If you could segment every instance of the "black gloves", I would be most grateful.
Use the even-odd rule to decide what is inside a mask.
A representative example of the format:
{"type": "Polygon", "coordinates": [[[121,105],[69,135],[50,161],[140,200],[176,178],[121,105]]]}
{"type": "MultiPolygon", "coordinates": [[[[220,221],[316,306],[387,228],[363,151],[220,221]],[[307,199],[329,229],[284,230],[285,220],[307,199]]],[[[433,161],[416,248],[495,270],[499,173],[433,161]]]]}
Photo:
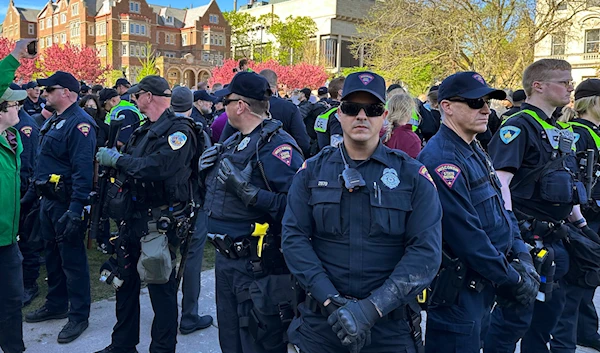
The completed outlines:
{"type": "Polygon", "coordinates": [[[252,170],[249,164],[242,172],[237,168],[226,158],[221,161],[217,176],[217,180],[222,183],[225,184],[228,191],[236,194],[247,207],[252,206],[256,203],[258,191],[261,189],[249,183],[252,171],[252,170]]]}
{"type": "Polygon", "coordinates": [[[206,149],[202,154],[199,160],[198,168],[200,172],[209,168],[212,167],[217,160],[222,150],[222,144],[215,144],[215,145],[206,149]]]}
{"type": "Polygon", "coordinates": [[[71,242],[83,241],[82,216],[77,214],[73,211],[67,210],[61,217],[58,222],[64,230],[62,234],[58,234],[56,238],[57,244],[64,241],[71,242]]]}
{"type": "Polygon", "coordinates": [[[497,293],[499,297],[497,301],[500,306],[507,307],[511,307],[516,305],[527,306],[534,302],[538,293],[540,282],[540,278],[533,265],[531,262],[531,258],[525,254],[522,258],[524,260],[516,259],[511,262],[511,266],[519,273],[520,277],[519,282],[515,285],[509,287],[506,286],[499,288],[497,293]]]}
{"type": "Polygon", "coordinates": [[[586,226],[578,229],[589,239],[599,244],[600,244],[600,239],[599,235],[586,225],[586,226]]]}
{"type": "Polygon", "coordinates": [[[332,328],[343,345],[348,347],[350,353],[359,353],[363,347],[370,344],[371,336],[371,328],[380,317],[375,305],[368,299],[358,300],[351,300],[338,296],[334,296],[329,298],[331,302],[328,306],[340,307],[328,316],[328,323],[332,328]]]}

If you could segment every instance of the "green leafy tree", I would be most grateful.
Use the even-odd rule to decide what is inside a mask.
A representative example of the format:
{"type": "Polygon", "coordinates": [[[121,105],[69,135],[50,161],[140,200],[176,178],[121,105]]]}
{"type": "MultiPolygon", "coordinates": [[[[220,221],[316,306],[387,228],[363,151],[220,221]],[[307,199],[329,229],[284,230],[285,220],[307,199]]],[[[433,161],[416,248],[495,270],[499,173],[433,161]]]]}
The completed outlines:
{"type": "Polygon", "coordinates": [[[297,16],[299,17],[288,16],[284,22],[277,19],[271,18],[271,24],[266,30],[275,37],[279,45],[277,60],[282,64],[294,64],[301,61],[304,53],[304,49],[308,44],[311,36],[315,34],[317,30],[316,24],[312,18],[305,16],[297,16]]]}
{"type": "Polygon", "coordinates": [[[145,50],[146,56],[140,60],[141,64],[141,68],[138,72],[136,77],[137,83],[142,79],[147,76],[153,75],[157,75],[159,73],[156,69],[156,53],[151,44],[148,41],[145,45],[145,50]]]}
{"type": "Polygon", "coordinates": [[[257,19],[249,13],[230,11],[228,12],[224,12],[223,15],[231,27],[231,43],[234,50],[233,54],[235,59],[246,57],[250,57],[252,51],[252,47],[254,43],[254,36],[249,35],[249,31],[255,28],[257,23],[257,19]]]}

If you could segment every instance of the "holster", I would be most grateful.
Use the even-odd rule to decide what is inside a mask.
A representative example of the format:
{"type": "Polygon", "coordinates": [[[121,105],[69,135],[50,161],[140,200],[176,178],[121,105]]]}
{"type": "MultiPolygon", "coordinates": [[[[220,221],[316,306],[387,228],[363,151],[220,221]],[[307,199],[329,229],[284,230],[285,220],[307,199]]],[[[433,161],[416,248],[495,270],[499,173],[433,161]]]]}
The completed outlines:
{"type": "Polygon", "coordinates": [[[432,283],[432,292],[429,298],[428,305],[441,306],[449,306],[454,305],[461,289],[465,287],[467,278],[467,267],[457,258],[453,258],[444,250],[442,250],[442,265],[436,277],[432,283]]]}
{"type": "Polygon", "coordinates": [[[55,200],[64,203],[68,202],[70,198],[70,191],[63,180],[59,180],[57,183],[53,183],[48,180],[39,181],[35,180],[35,188],[37,196],[42,196],[50,200],[55,200]]]}

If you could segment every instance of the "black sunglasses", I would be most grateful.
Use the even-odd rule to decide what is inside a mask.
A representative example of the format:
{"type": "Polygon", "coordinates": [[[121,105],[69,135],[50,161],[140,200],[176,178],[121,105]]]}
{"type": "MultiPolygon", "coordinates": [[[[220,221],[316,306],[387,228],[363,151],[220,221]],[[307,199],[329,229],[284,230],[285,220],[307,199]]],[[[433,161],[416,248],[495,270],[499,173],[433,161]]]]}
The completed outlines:
{"type": "Polygon", "coordinates": [[[383,115],[385,111],[385,105],[382,103],[364,104],[360,103],[350,102],[345,101],[341,103],[340,108],[343,113],[350,116],[357,116],[361,110],[364,110],[367,117],[375,117],[383,115]]]}
{"type": "Polygon", "coordinates": [[[226,106],[233,102],[241,101],[249,105],[251,105],[250,104],[242,99],[228,99],[226,98],[222,100],[223,106],[226,106]]]}
{"type": "Polygon", "coordinates": [[[50,93],[57,89],[61,89],[65,87],[57,86],[48,86],[50,87],[46,87],[45,90],[48,93],[50,93]]]}
{"type": "Polygon", "coordinates": [[[134,95],[137,101],[138,98],[139,99],[140,96],[149,92],[146,91],[141,91],[134,94],[134,95]]]}
{"type": "Polygon", "coordinates": [[[489,107],[489,99],[480,98],[476,99],[456,98],[451,98],[453,99],[448,99],[448,101],[465,103],[472,109],[481,109],[486,103],[489,107]]]}

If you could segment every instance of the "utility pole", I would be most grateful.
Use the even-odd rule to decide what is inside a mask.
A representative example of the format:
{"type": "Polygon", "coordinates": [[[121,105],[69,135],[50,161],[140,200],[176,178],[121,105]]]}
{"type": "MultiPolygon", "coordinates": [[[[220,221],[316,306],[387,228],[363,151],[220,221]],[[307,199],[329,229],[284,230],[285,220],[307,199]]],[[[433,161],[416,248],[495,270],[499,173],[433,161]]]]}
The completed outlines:
{"type": "Polygon", "coordinates": [[[234,0],[233,3],[233,12],[237,12],[237,0],[234,0]]]}

